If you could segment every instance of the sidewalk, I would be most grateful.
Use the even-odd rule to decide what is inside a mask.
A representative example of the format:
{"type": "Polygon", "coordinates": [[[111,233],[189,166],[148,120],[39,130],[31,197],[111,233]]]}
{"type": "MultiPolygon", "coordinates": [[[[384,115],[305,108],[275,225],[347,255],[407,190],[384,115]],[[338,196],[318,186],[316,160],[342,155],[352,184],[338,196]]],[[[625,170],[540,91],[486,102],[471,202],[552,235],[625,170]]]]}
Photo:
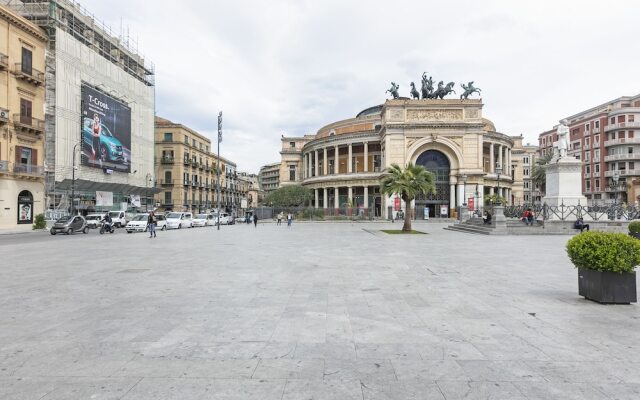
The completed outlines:
{"type": "Polygon", "coordinates": [[[23,228],[0,228],[0,236],[3,235],[27,234],[46,233],[49,231],[46,229],[33,230],[32,225],[28,225],[23,228]]]}

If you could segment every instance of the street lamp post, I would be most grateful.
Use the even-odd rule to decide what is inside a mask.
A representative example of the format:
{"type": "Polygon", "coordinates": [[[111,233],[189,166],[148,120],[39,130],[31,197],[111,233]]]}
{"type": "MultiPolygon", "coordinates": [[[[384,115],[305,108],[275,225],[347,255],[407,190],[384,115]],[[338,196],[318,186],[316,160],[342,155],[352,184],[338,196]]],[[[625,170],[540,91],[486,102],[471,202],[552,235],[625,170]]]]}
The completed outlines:
{"type": "Polygon", "coordinates": [[[496,201],[496,205],[500,206],[501,204],[500,185],[500,176],[502,172],[502,167],[500,163],[496,163],[495,171],[497,176],[497,190],[496,201]]]}
{"type": "Polygon", "coordinates": [[[217,160],[217,230],[220,230],[220,144],[222,140],[222,111],[220,111],[218,117],[218,130],[217,153],[218,153],[217,160]]]}
{"type": "MultiPolygon", "coordinates": [[[[150,187],[151,187],[152,177],[151,173],[147,173],[146,176],[146,185],[147,189],[150,187]]],[[[149,211],[149,190],[147,190],[145,202],[146,207],[146,211],[149,211]]]]}
{"type": "Polygon", "coordinates": [[[73,148],[72,153],[72,184],[71,205],[71,215],[75,215],[75,180],[76,160],[75,156],[76,152],[76,149],[79,144],[80,143],[76,143],[73,148]]]}

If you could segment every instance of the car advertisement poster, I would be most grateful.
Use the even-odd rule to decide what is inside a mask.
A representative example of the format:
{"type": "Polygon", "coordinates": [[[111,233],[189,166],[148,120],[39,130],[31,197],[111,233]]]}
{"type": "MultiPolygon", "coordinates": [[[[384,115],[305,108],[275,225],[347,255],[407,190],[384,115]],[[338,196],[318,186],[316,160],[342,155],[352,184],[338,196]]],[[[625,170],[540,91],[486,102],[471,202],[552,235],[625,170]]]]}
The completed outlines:
{"type": "Polygon", "coordinates": [[[105,169],[110,169],[117,172],[131,172],[131,109],[125,104],[83,83],[81,87],[81,116],[82,150],[81,164],[90,167],[105,169]]]}

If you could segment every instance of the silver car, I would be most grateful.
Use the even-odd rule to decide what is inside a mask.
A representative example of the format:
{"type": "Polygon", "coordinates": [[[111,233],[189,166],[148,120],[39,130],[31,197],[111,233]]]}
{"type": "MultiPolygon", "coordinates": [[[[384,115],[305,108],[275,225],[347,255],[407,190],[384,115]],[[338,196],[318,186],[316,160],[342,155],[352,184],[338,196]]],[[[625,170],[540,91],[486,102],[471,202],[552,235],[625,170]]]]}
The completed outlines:
{"type": "Polygon", "coordinates": [[[51,235],[55,235],[58,233],[72,234],[77,232],[88,233],[89,228],[86,223],[84,217],[78,215],[76,216],[66,216],[59,219],[53,225],[50,230],[51,235]]]}

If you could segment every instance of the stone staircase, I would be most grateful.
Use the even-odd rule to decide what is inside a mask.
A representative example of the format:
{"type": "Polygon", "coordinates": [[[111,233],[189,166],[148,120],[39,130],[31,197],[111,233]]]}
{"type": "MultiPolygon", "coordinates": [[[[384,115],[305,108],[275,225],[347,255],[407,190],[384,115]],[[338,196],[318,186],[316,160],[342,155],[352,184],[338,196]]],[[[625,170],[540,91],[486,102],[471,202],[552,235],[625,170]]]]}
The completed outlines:
{"type": "Polygon", "coordinates": [[[483,219],[478,217],[473,217],[465,221],[457,223],[444,228],[446,230],[448,230],[466,233],[488,235],[492,234],[495,228],[493,225],[489,225],[485,224],[483,219]]]}
{"type": "MultiPolygon", "coordinates": [[[[522,222],[518,220],[506,220],[506,229],[496,229],[495,224],[489,225],[485,225],[483,219],[478,217],[474,217],[466,221],[453,224],[443,229],[471,234],[494,235],[529,235],[552,234],[552,232],[546,231],[543,224],[536,221],[533,226],[526,225],[522,222]]],[[[570,234],[575,233],[570,231],[568,233],[570,234]]]]}

